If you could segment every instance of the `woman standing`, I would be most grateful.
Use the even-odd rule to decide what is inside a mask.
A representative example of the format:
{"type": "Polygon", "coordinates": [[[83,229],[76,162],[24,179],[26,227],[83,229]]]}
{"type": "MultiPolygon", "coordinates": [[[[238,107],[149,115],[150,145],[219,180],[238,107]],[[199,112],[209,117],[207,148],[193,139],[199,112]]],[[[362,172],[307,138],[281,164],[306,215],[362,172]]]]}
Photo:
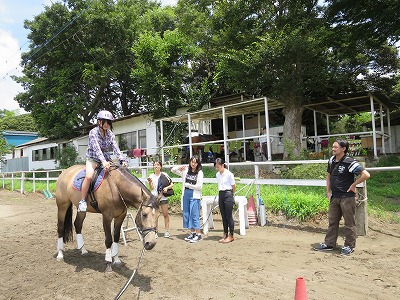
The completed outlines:
{"type": "MultiPolygon", "coordinates": [[[[158,195],[159,193],[158,188],[158,184],[160,177],[161,174],[165,175],[168,179],[170,183],[168,186],[166,186],[162,187],[162,192],[166,193],[168,189],[172,188],[173,184],[172,180],[169,177],[166,173],[162,172],[161,171],[162,167],[162,163],[157,161],[158,162],[154,162],[153,167],[155,172],[148,177],[148,181],[151,191],[154,195],[158,195]]],[[[165,228],[164,238],[168,238],[170,237],[169,228],[170,222],[168,212],[168,198],[164,196],[163,196],[160,201],[161,210],[164,218],[165,228]]],[[[156,231],[157,232],[158,232],[158,221],[156,231]]],[[[157,237],[157,233],[156,233],[156,237],[157,237]]]]}
{"type": "Polygon", "coordinates": [[[234,222],[232,213],[233,211],[233,207],[235,203],[234,198],[234,194],[236,190],[236,186],[234,176],[226,167],[223,160],[221,158],[217,158],[215,162],[215,167],[217,171],[216,178],[217,178],[219,193],[219,206],[222,217],[224,234],[222,238],[218,241],[221,243],[229,243],[234,241],[234,222]],[[229,236],[228,233],[228,228],[229,230],[229,236]]]}
{"type": "Polygon", "coordinates": [[[193,156],[189,162],[189,166],[178,166],[171,169],[172,172],[182,177],[182,185],[183,193],[182,191],[183,214],[183,228],[190,228],[190,235],[184,239],[193,243],[199,242],[202,238],[200,228],[200,200],[202,195],[203,177],[204,177],[200,160],[197,156],[193,156]]]}

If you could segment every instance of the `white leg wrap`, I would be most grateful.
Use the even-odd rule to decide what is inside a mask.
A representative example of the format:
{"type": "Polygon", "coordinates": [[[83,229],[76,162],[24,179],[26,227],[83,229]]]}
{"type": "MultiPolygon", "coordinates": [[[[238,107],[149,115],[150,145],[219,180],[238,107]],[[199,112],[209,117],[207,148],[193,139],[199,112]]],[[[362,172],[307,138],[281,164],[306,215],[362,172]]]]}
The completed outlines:
{"type": "Polygon", "coordinates": [[[57,250],[60,251],[60,250],[63,251],[64,249],[64,244],[62,236],[61,238],[58,238],[57,243],[57,250]]]}
{"type": "Polygon", "coordinates": [[[77,249],[81,249],[84,245],[84,241],[83,236],[82,234],[78,234],[76,235],[77,249]]]}
{"type": "Polygon", "coordinates": [[[81,255],[86,255],[88,252],[84,246],[82,246],[81,251],[81,255]]]}
{"type": "Polygon", "coordinates": [[[107,248],[109,249],[106,249],[105,260],[106,262],[110,262],[111,263],[112,261],[111,248],[107,248]]]}
{"type": "Polygon", "coordinates": [[[119,251],[119,244],[115,242],[113,242],[112,246],[111,250],[112,248],[112,257],[117,256],[119,251]]]}
{"type": "Polygon", "coordinates": [[[62,261],[63,259],[63,251],[62,250],[58,250],[57,261],[62,261]]]}

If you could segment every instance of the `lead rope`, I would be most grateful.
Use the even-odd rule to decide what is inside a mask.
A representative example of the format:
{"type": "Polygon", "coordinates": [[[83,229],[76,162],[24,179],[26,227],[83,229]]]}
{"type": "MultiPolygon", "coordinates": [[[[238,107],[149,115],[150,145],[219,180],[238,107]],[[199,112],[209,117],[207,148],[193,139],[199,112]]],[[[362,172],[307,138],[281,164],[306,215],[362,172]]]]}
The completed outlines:
{"type": "Polygon", "coordinates": [[[137,265],[132,274],[125,284],[119,292],[114,299],[114,300],[118,300],[126,290],[132,281],[139,267],[140,263],[145,251],[145,250],[144,246],[141,251],[141,253],[139,257],[137,265]]]}

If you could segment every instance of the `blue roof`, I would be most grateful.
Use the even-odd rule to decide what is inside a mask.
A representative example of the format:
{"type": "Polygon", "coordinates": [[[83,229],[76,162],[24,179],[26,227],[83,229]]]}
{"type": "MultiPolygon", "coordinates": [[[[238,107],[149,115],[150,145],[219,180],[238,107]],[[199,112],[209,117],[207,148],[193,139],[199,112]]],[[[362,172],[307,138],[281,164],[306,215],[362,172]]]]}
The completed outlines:
{"type": "Polygon", "coordinates": [[[12,131],[11,131],[5,131],[0,134],[6,139],[7,143],[13,146],[17,146],[24,143],[31,141],[39,137],[39,134],[35,132],[12,131]]]}

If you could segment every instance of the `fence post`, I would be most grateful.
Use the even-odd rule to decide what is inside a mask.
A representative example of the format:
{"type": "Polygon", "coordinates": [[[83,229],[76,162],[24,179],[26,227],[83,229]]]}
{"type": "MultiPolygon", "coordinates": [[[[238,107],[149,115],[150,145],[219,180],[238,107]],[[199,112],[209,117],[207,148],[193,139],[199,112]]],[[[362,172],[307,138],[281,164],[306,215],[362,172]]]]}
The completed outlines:
{"type": "Polygon", "coordinates": [[[46,171],[46,189],[49,190],[49,171],[46,171]]]}
{"type": "MultiPolygon", "coordinates": [[[[367,207],[368,209],[367,201],[363,201],[359,203],[358,203],[356,207],[355,217],[356,225],[356,232],[358,236],[364,236],[368,235],[368,214],[367,207]]],[[[367,200],[367,185],[366,181],[365,181],[362,188],[357,188],[357,189],[367,200]]],[[[365,169],[365,163],[363,162],[361,164],[365,169]]]]}
{"type": "Polygon", "coordinates": [[[261,198],[260,189],[260,184],[257,182],[259,178],[259,165],[254,165],[255,176],[256,182],[256,193],[255,206],[258,214],[259,199],[261,198]]]}
{"type": "Polygon", "coordinates": [[[4,190],[5,186],[5,177],[3,172],[2,177],[2,187],[4,190]]]}
{"type": "Polygon", "coordinates": [[[36,191],[35,180],[35,173],[36,175],[35,171],[32,171],[32,173],[33,177],[32,175],[33,183],[33,193],[37,192],[36,191]]]}
{"type": "Polygon", "coordinates": [[[24,188],[25,176],[25,172],[21,172],[21,186],[20,190],[21,194],[24,194],[24,188]]]}
{"type": "Polygon", "coordinates": [[[11,173],[11,191],[14,191],[14,173],[11,173]]]}

